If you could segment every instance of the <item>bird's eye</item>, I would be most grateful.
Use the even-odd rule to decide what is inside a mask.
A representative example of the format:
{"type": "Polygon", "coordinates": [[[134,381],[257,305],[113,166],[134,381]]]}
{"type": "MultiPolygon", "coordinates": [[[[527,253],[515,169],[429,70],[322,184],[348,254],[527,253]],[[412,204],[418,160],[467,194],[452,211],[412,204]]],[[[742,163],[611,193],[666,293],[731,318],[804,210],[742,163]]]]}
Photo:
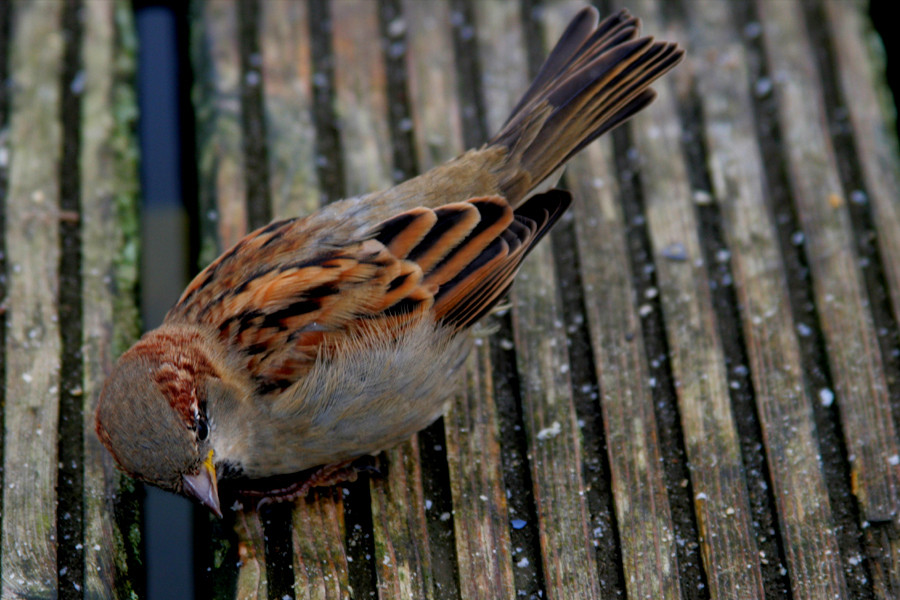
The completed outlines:
{"type": "Polygon", "coordinates": [[[207,420],[203,417],[198,418],[196,433],[199,441],[204,441],[208,438],[209,434],[209,426],[207,420]]]}

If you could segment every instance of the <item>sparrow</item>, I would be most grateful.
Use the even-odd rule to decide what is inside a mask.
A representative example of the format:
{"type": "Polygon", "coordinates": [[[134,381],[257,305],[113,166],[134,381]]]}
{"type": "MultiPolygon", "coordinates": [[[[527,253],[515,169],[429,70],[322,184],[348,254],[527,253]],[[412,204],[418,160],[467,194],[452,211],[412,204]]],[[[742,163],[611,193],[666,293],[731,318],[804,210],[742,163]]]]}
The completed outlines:
{"type": "Polygon", "coordinates": [[[264,498],[283,500],[303,495],[312,485],[328,485],[354,476],[353,460],[394,446],[438,419],[455,388],[450,383],[471,346],[471,327],[492,310],[510,287],[523,259],[569,207],[570,193],[553,188],[565,163],[589,143],[646,107],[656,96],[649,86],[681,60],[684,52],[674,44],[638,36],[639,20],[623,10],[599,22],[597,10],[587,7],[576,14],[500,131],[484,145],[388,190],[334,202],[308,216],[276,221],[247,235],[196,276],[158,328],[147,333],[119,359],[106,380],[96,408],[96,433],[122,470],[134,478],[199,501],[221,517],[218,480],[253,481],[300,474],[291,485],[256,492],[264,498]]]}

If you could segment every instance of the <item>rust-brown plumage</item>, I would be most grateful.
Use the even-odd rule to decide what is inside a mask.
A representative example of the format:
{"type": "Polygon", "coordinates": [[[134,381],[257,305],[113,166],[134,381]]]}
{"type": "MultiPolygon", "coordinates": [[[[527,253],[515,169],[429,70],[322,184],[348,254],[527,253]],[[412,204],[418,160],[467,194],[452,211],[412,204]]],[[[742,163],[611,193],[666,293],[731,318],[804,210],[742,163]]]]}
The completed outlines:
{"type": "Polygon", "coordinates": [[[245,357],[241,366],[256,385],[256,392],[263,396],[284,391],[310,370],[320,354],[356,338],[374,340],[365,330],[396,337],[403,329],[425,317],[455,330],[465,329],[486,313],[507,289],[523,257],[569,205],[568,193],[554,191],[536,197],[516,212],[504,198],[495,195],[432,208],[417,207],[384,221],[356,240],[350,239],[343,246],[329,245],[307,259],[263,263],[256,258],[259,251],[293,259],[307,242],[309,224],[305,218],[278,222],[250,234],[230,252],[217,260],[196,278],[167,317],[167,322],[187,321],[211,326],[229,352],[245,357]]]}
{"type": "Polygon", "coordinates": [[[106,384],[97,412],[97,432],[125,471],[163,487],[194,496],[218,512],[216,472],[253,479],[325,466],[331,482],[336,465],[393,445],[437,418],[452,388],[445,384],[467,354],[467,329],[491,310],[510,286],[523,259],[570,205],[568,192],[547,189],[566,161],[591,141],[645,107],[655,96],[648,86],[680,60],[682,53],[674,45],[637,37],[637,20],[623,11],[598,24],[594,9],[579,11],[501,131],[482,147],[388,190],[337,202],[310,216],[275,222],[248,235],[196,276],[159,329],[149,333],[122,358],[106,384]],[[158,421],[148,426],[135,406],[158,421]]]}

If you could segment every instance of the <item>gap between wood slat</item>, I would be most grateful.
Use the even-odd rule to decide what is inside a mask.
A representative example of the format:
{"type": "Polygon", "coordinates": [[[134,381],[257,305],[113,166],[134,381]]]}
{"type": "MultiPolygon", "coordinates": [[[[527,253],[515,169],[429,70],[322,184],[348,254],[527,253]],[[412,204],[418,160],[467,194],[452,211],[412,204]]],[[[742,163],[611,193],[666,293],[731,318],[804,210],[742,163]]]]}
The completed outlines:
{"type": "Polygon", "coordinates": [[[247,230],[251,231],[264,226],[272,220],[271,200],[269,178],[267,122],[264,109],[261,44],[260,38],[261,4],[256,0],[238,0],[238,49],[240,64],[240,100],[244,163],[244,177],[246,182],[247,230]]]}
{"type": "MultiPolygon", "coordinates": [[[[243,175],[246,187],[246,231],[252,231],[264,226],[272,220],[268,149],[267,120],[264,99],[263,60],[260,37],[266,34],[261,31],[262,5],[255,0],[239,0],[237,4],[240,107],[243,160],[243,175]]],[[[278,600],[291,595],[294,588],[292,526],[291,504],[275,504],[261,511],[248,510],[240,514],[239,522],[243,524],[238,530],[252,534],[247,540],[248,551],[257,553],[256,560],[263,565],[264,571],[258,582],[259,595],[278,600]]],[[[241,587],[246,575],[252,590],[254,575],[243,560],[238,582],[238,596],[243,595],[241,587]]]]}
{"type": "Polygon", "coordinates": [[[83,8],[79,0],[65,2],[62,14],[62,26],[65,31],[61,69],[59,118],[62,129],[61,159],[59,163],[59,229],[60,259],[58,267],[59,284],[57,302],[61,339],[61,356],[59,382],[60,423],[59,430],[57,492],[57,572],[62,574],[59,584],[59,598],[77,600],[84,596],[85,563],[84,532],[84,445],[73,442],[83,437],[83,390],[84,366],[83,360],[82,247],[83,214],[82,210],[80,161],[82,126],[82,95],[84,80],[82,57],[83,26],[79,13],[83,8]]]}
{"type": "Polygon", "coordinates": [[[407,70],[408,61],[408,21],[403,12],[403,0],[379,0],[378,7],[379,41],[385,66],[386,88],[388,93],[387,112],[388,133],[390,137],[392,156],[392,166],[391,175],[394,183],[399,183],[420,174],[421,170],[414,146],[413,129],[407,70]]]}
{"type": "MultiPolygon", "coordinates": [[[[6,406],[7,394],[6,384],[7,368],[6,356],[8,323],[8,296],[10,271],[8,262],[7,231],[7,210],[9,206],[9,156],[10,152],[8,135],[0,139],[0,151],[6,159],[0,162],[0,297],[4,300],[0,312],[0,343],[4,356],[0,363],[0,381],[5,382],[0,387],[0,406],[6,406]]],[[[12,2],[1,2],[0,7],[0,81],[9,81],[10,56],[12,52],[12,2]]],[[[10,109],[10,87],[3,84],[0,88],[0,129],[5,131],[9,129],[10,109]]],[[[5,427],[0,427],[0,461],[4,460],[5,452],[5,427]]],[[[6,472],[0,468],[0,490],[6,489],[6,472]]],[[[4,509],[3,495],[0,493],[0,515],[4,509]]],[[[0,527],[0,549],[3,543],[3,531],[0,527]]]]}
{"type": "Polygon", "coordinates": [[[312,66],[313,98],[313,118],[316,130],[316,160],[317,172],[322,191],[322,204],[347,197],[345,178],[345,169],[340,132],[336,110],[336,100],[333,41],[333,23],[331,4],[329,0],[308,0],[312,66]]]}

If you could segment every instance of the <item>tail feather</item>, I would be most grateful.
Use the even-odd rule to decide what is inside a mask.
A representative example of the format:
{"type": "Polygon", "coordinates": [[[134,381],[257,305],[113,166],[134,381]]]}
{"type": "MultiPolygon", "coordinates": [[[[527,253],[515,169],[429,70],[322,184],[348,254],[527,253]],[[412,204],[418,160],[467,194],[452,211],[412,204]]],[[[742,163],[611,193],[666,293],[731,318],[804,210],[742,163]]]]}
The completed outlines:
{"type": "Polygon", "coordinates": [[[623,10],[599,23],[596,10],[590,7],[579,12],[569,25],[530,86],[499,133],[490,140],[489,145],[507,147],[507,159],[499,175],[501,190],[514,206],[520,204],[530,192],[591,141],[620,124],[648,105],[656,96],[649,86],[681,60],[684,52],[674,44],[654,41],[651,37],[637,38],[639,21],[623,10]]]}
{"type": "MultiPolygon", "coordinates": [[[[572,63],[577,59],[586,55],[584,48],[598,47],[601,43],[607,48],[633,37],[639,21],[623,10],[608,18],[598,25],[598,16],[595,10],[587,9],[579,11],[569,24],[548,56],[528,89],[512,112],[504,128],[517,116],[521,116],[523,108],[541,97],[550,88],[550,84],[559,78],[560,74],[571,71],[572,63]]],[[[596,54],[597,50],[589,53],[596,54]]]]}

